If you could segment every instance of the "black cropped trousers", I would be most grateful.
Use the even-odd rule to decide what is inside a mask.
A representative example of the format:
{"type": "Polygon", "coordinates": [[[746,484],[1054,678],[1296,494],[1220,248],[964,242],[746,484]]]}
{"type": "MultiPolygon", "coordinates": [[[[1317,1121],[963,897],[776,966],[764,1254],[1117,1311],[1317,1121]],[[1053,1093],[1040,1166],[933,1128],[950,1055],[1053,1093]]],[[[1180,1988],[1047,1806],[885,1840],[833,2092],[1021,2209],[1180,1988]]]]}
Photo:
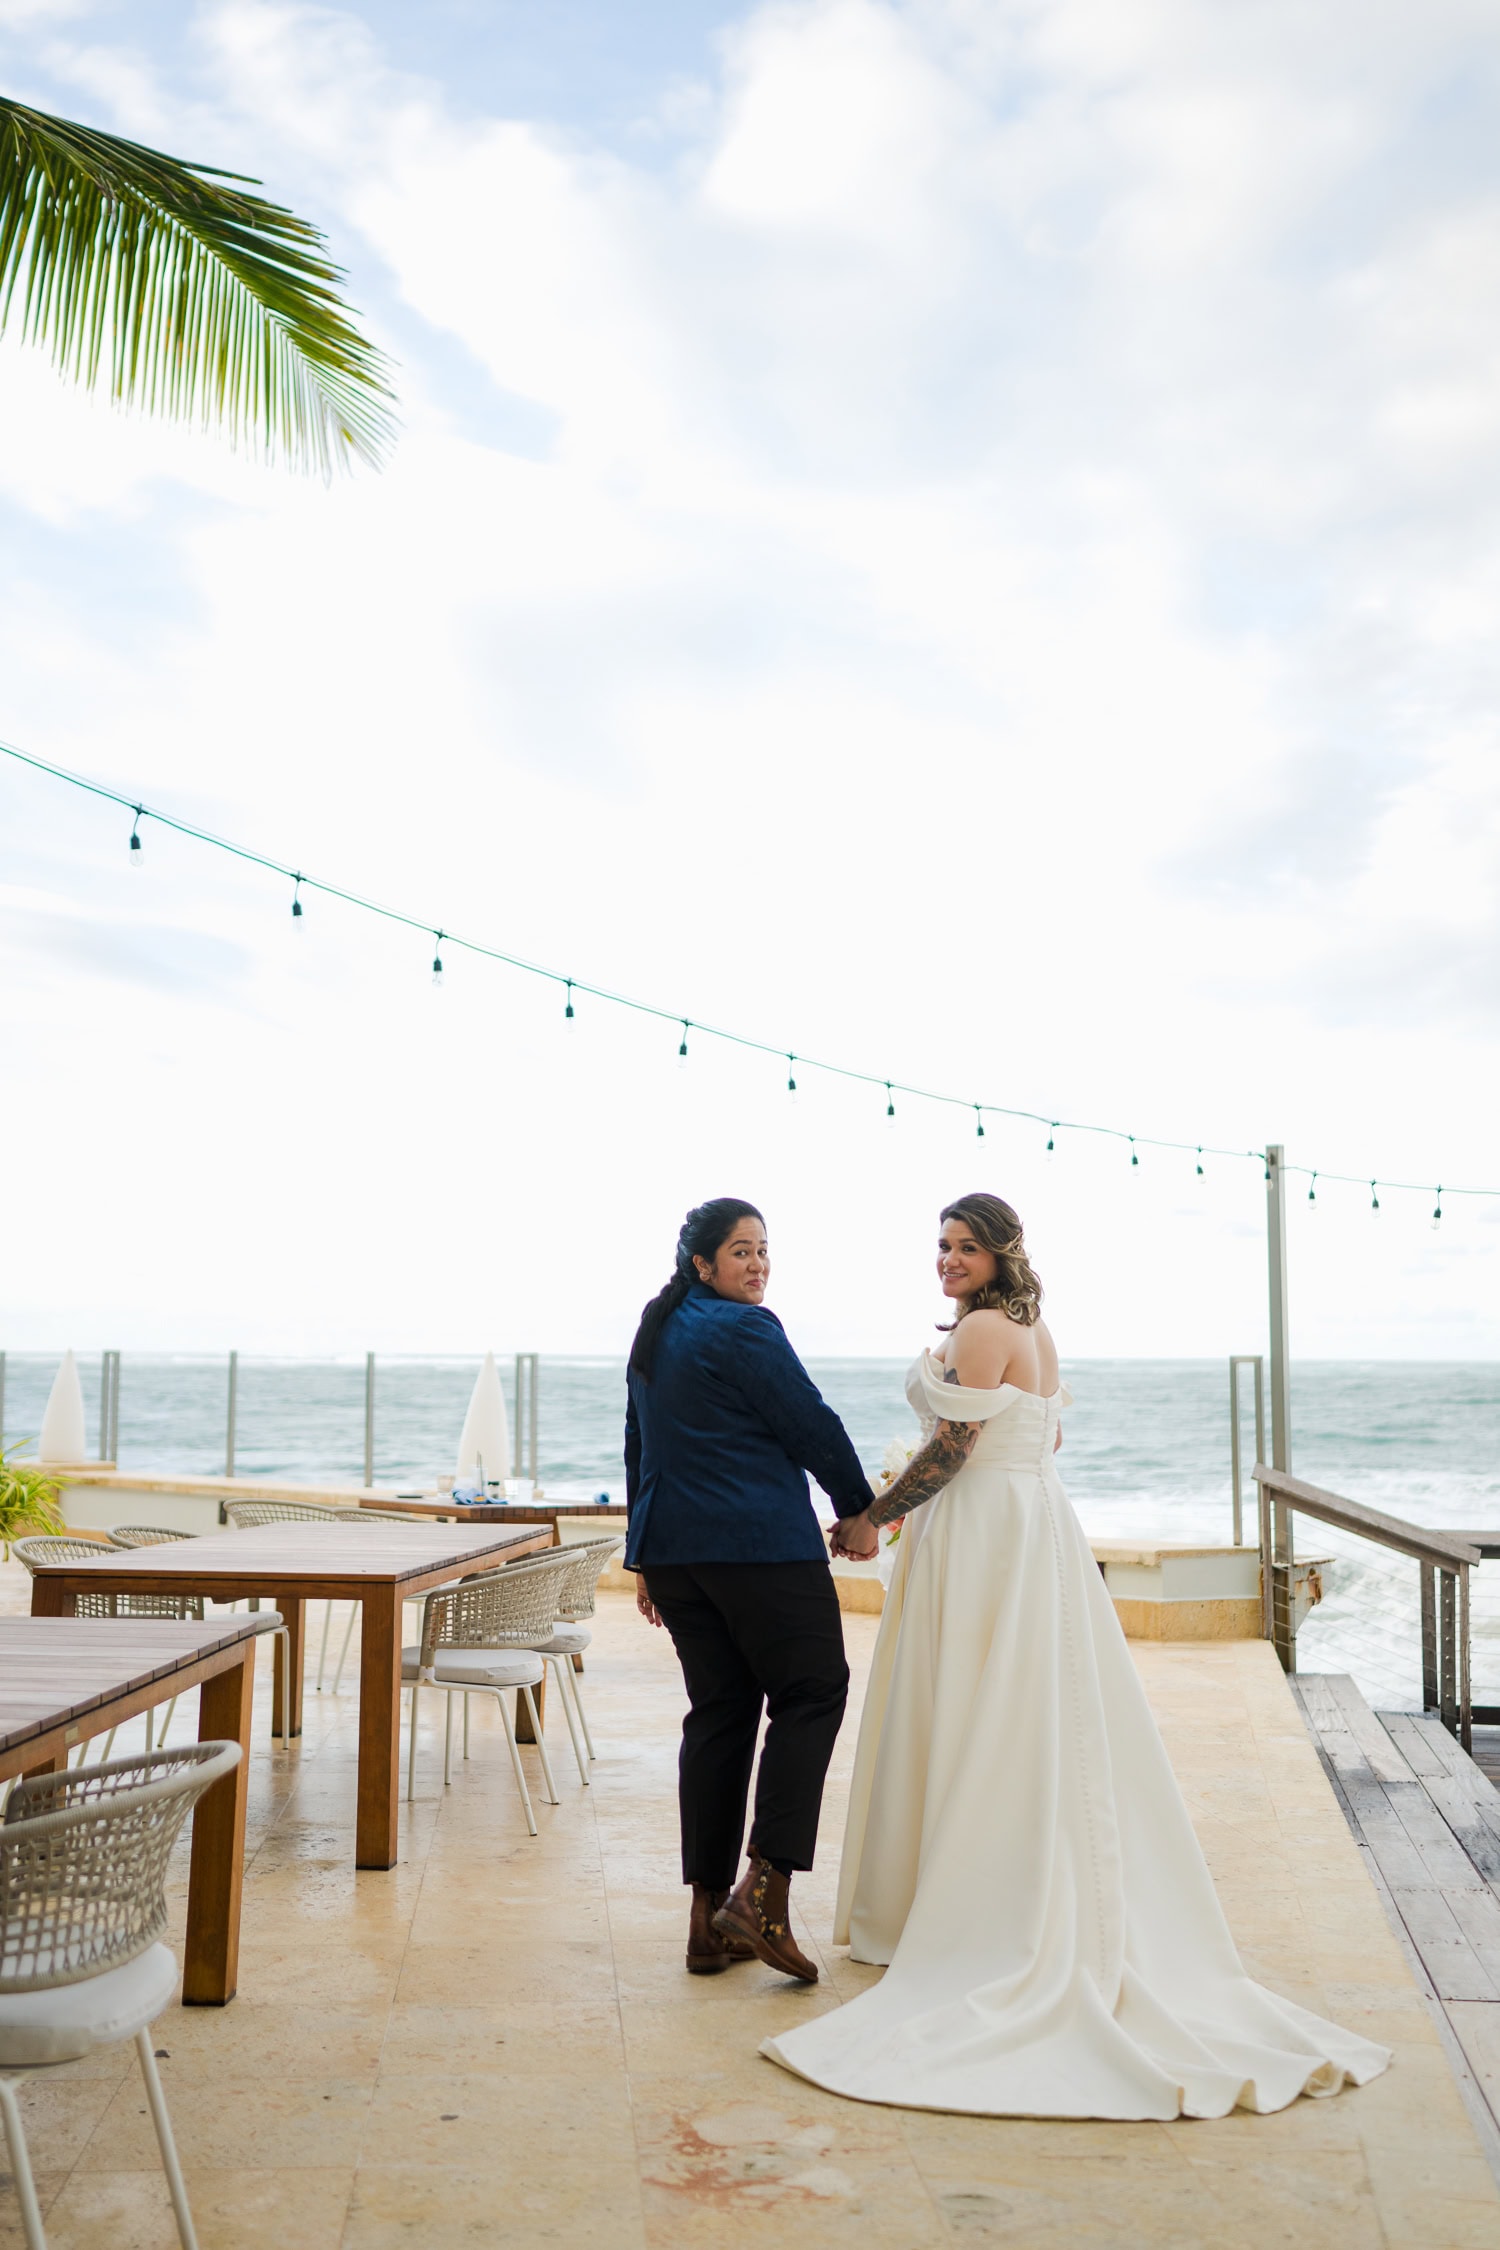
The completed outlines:
{"type": "Polygon", "coordinates": [[[766,1858],[804,1871],[812,1866],[825,1777],[845,1708],[849,1681],[839,1604],[827,1563],[646,1564],[643,1569],[649,1593],[674,1641],[689,1698],[678,1769],[684,1881],[727,1891],[737,1880],[757,1733],[763,1708],[769,1719],[757,1777],[751,1846],[766,1858]]]}

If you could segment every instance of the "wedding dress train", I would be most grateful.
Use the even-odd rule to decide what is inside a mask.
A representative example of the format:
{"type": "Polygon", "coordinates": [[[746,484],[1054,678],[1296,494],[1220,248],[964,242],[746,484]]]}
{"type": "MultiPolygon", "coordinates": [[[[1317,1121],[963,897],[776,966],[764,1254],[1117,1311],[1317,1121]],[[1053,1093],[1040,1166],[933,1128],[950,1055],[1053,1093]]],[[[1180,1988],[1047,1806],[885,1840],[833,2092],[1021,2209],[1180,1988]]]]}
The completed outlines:
{"type": "Polygon", "coordinates": [[[937,1415],[984,1425],[974,1452],[949,1487],[905,1519],[869,1681],[854,1770],[834,1935],[858,1960],[889,1965],[882,1981],[849,2003],[763,2044],[768,2057],[830,2091],[871,2102],[980,2114],[1112,2119],[1219,2118],[1238,2106],[1264,2112],[1375,2077],[1390,2054],[1252,1982],[1243,1969],[1108,1593],[1052,1462],[1062,1391],[1045,1400],[1012,1387],[969,1391],[944,1382],[941,1363],[925,1353],[910,1373],[907,1394],[929,1432],[937,1415]]]}

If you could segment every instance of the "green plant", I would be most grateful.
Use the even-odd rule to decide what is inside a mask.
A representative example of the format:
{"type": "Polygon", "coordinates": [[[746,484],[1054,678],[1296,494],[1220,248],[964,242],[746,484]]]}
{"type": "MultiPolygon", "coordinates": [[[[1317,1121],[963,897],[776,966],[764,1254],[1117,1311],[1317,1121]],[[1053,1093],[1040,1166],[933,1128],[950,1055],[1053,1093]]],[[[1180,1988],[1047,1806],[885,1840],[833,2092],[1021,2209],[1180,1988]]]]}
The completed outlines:
{"type": "Polygon", "coordinates": [[[11,1541],[28,1533],[57,1533],[65,1529],[59,1506],[59,1484],[38,1463],[21,1461],[14,1458],[31,1439],[5,1448],[0,1444],[0,1544],[8,1561],[11,1541]]]}
{"type": "Polygon", "coordinates": [[[49,346],[59,371],[89,387],[105,376],[113,399],[173,418],[221,426],[231,438],[324,472],[352,455],[377,463],[392,439],[387,362],[360,334],[338,293],[342,276],[316,227],[243,188],[260,183],[53,117],[0,96],[0,331],[18,294],[21,339],[49,346]]]}

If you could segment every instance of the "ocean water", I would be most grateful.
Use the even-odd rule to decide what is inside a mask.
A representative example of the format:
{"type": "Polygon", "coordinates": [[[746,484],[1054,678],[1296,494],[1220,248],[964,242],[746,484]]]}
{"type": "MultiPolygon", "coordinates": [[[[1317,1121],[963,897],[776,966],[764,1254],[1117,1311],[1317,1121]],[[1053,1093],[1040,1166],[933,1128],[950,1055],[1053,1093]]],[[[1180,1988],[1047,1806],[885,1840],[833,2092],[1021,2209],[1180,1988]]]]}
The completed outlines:
{"type": "MultiPolygon", "coordinates": [[[[1500,1366],[1490,1363],[1303,1362],[1292,1370],[1293,1461],[1299,1474],[1354,1499],[1430,1526],[1500,1526],[1500,1366]]],[[[1232,1537],[1227,1369],[1223,1361],[1090,1360],[1065,1366],[1073,1396],[1058,1466],[1086,1529],[1096,1537],[1215,1543],[1232,1537]]],[[[1304,1521],[1298,1527],[1298,1553],[1326,1559],[1325,1597],[1299,1633],[1299,1662],[1309,1670],[1350,1670],[1379,1708],[1420,1702],[1416,1565],[1367,1543],[1304,1521]]],[[[364,1363],[240,1357],[235,1467],[240,1474],[337,1484],[363,1472],[364,1363]]],[[[121,1366],[118,1457],[121,1466],[215,1473],[224,1469],[228,1369],[223,1359],[126,1353],[121,1366]]],[[[543,1483],[622,1495],[623,1362],[549,1356],[540,1362],[538,1470],[543,1483]]],[[[477,1363],[474,1359],[390,1357],[376,1367],[375,1476],[383,1484],[421,1483],[450,1468],[477,1363]]],[[[916,1428],[904,1399],[904,1361],[827,1358],[808,1365],[872,1470],[890,1439],[916,1428]]],[[[36,1434],[56,1364],[55,1356],[7,1354],[4,1423],[8,1442],[36,1434]]],[[[1474,1592],[1475,1699],[1500,1703],[1500,1561],[1478,1572],[1474,1592]]],[[[98,1443],[99,1362],[81,1364],[89,1429],[98,1443]]],[[[1247,1467],[1256,1457],[1248,1401],[1242,1454],[1247,1467]]],[[[1255,1539],[1254,1486],[1245,1493],[1245,1537],[1255,1539]]]]}

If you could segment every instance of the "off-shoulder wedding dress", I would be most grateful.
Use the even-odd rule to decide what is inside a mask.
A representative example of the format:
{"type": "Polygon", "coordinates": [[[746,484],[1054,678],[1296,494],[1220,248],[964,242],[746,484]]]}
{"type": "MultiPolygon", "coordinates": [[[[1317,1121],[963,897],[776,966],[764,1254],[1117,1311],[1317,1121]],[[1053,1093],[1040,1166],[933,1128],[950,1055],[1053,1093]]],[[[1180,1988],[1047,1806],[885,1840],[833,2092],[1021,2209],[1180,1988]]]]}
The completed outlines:
{"type": "Polygon", "coordinates": [[[882,1981],[850,2002],[764,2044],[768,2057],[835,2093],[872,2102],[978,2114],[1110,2119],[1221,2117],[1238,2106],[1265,2112],[1377,2076],[1389,2052],[1256,1985],[1243,1969],[1108,1593],[1052,1462],[1063,1390],[1045,1399],[1013,1387],[970,1391],[945,1382],[941,1362],[925,1353],[909,1375],[907,1394],[929,1433],[937,1416],[984,1424],[974,1452],[946,1490],[905,1518],[865,1701],[844,1847],[835,1935],[858,1960],[889,1965],[882,1981]]]}

